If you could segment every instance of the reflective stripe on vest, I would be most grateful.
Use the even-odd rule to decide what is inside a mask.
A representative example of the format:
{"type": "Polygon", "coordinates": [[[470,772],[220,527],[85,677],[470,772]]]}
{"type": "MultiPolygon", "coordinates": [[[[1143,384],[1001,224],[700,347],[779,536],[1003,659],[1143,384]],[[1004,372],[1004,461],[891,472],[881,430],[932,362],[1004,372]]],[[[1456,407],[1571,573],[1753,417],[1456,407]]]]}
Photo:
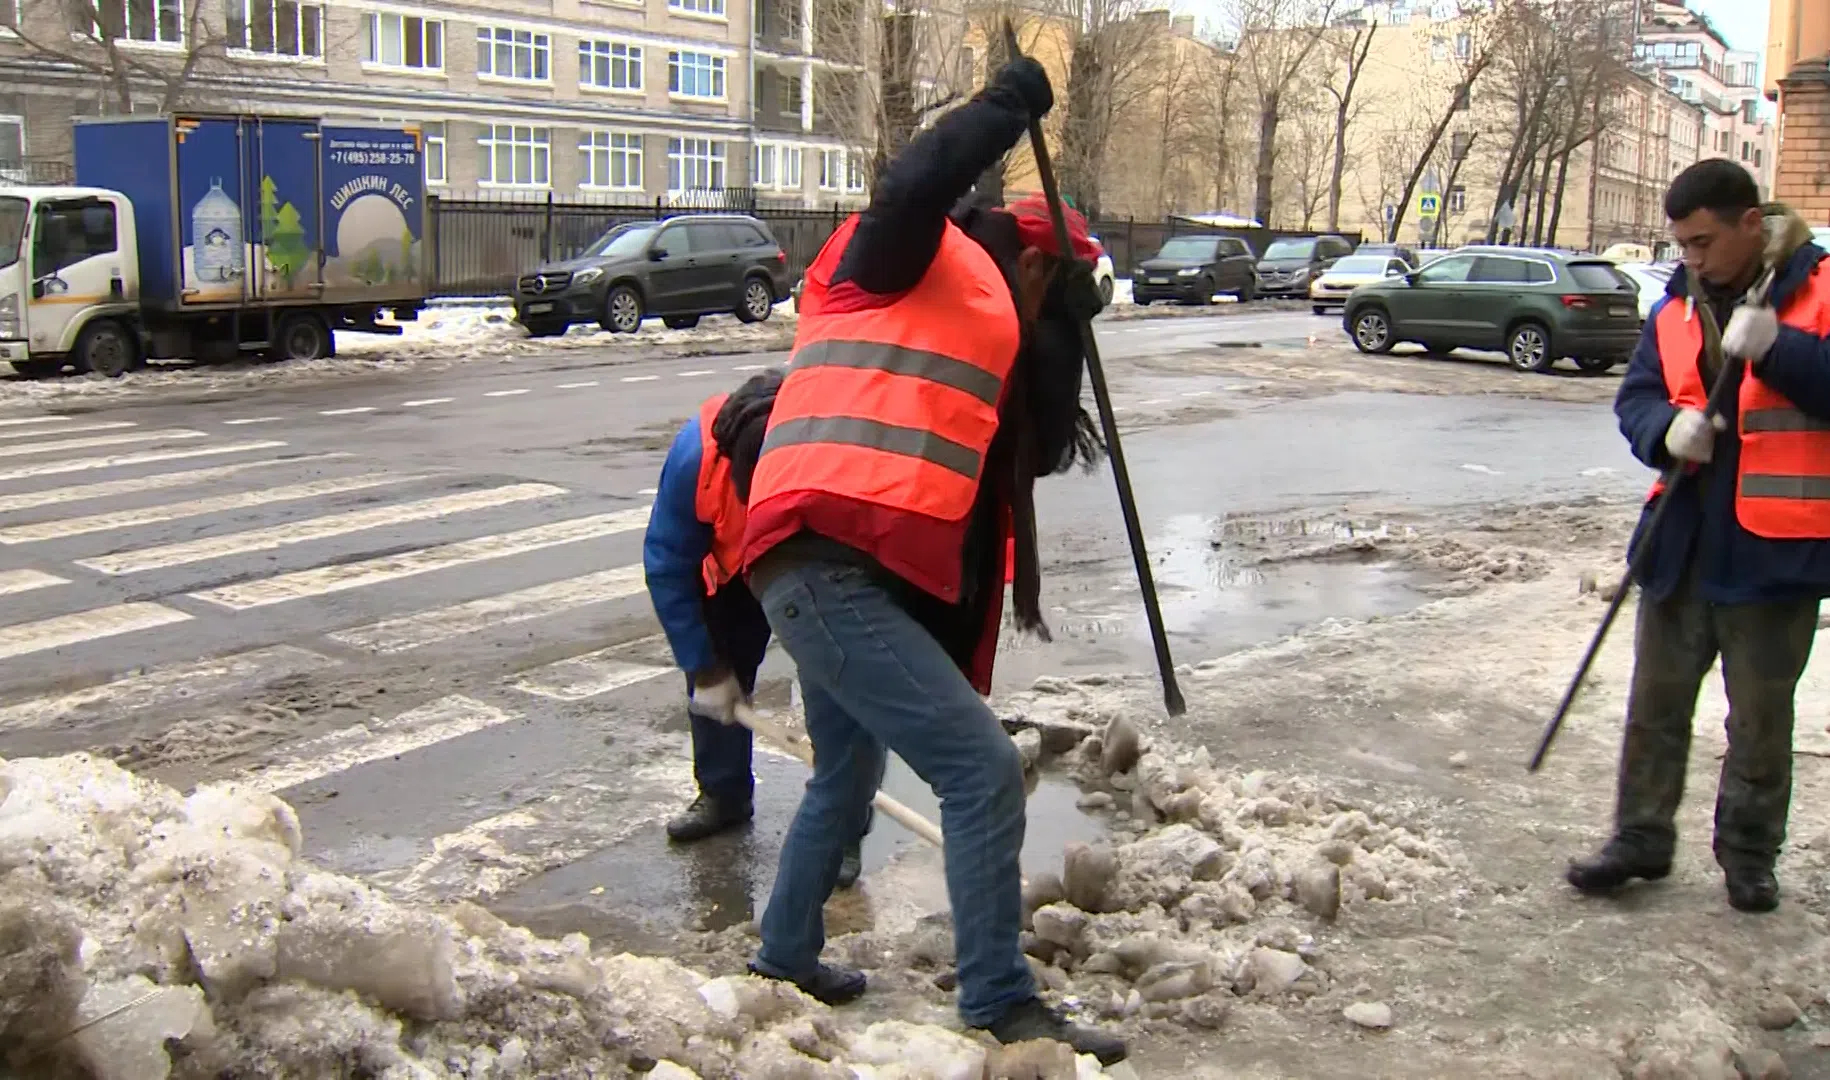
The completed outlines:
{"type": "MultiPolygon", "coordinates": [[[[1755,375],[1751,365],[1745,369],[1738,395],[1737,422],[1741,440],[1735,505],[1738,522],[1752,534],[1770,539],[1830,539],[1830,423],[1807,415],[1755,375]]],[[[1662,304],[1654,321],[1658,353],[1671,404],[1680,408],[1704,409],[1708,393],[1698,368],[1704,342],[1699,315],[1686,303],[1672,298],[1662,304]]],[[[1830,280],[1821,262],[1779,315],[1781,323],[1820,337],[1830,336],[1830,280]]],[[[1654,496],[1663,485],[1654,484],[1654,496]]]]}
{"type": "Polygon", "coordinates": [[[728,395],[719,394],[702,404],[699,416],[702,453],[695,504],[696,518],[713,529],[711,548],[701,565],[707,595],[713,595],[734,577],[741,567],[743,534],[746,522],[745,506],[738,496],[731,477],[730,462],[718,450],[713,434],[715,420],[728,395]]]}
{"type": "Polygon", "coordinates": [[[848,312],[821,311],[829,278],[856,225],[856,216],[835,233],[808,274],[805,294],[813,297],[800,321],[793,358],[775,403],[752,486],[752,505],[795,492],[823,493],[951,522],[963,520],[971,511],[997,422],[997,410],[1020,342],[1018,320],[1006,281],[989,254],[949,222],[935,259],[917,286],[886,306],[848,312]]]}

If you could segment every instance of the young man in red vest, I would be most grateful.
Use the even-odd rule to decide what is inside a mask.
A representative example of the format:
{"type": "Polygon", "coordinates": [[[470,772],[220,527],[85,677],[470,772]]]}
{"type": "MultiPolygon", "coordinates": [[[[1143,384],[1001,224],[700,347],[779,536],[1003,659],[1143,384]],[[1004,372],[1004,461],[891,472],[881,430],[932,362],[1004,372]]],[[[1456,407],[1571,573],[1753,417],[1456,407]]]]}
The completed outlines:
{"type": "Polygon", "coordinates": [[[1710,159],[1683,170],[1666,195],[1665,209],[1686,264],[1655,308],[1616,397],[1616,414],[1637,458],[1657,470],[1683,462],[1686,472],[1657,534],[1646,532],[1644,515],[1631,543],[1646,546],[1613,836],[1597,856],[1571,863],[1567,880],[1584,893],[1610,893],[1634,879],[1659,880],[1670,872],[1696,702],[1704,676],[1719,657],[1731,709],[1715,810],[1714,852],[1734,909],[1769,912],[1780,900],[1775,864],[1784,839],[1790,799],[1795,687],[1811,652],[1821,597],[1830,594],[1830,268],[1803,221],[1784,207],[1760,207],[1756,184],[1744,168],[1726,159],[1710,159]],[[1746,365],[1714,424],[1704,414],[1711,387],[1733,357],[1746,365]],[[1771,271],[1771,292],[1762,297],[1756,285],[1771,271]]]}
{"type": "MultiPolygon", "coordinates": [[[[644,570],[651,599],[679,668],[686,673],[697,799],[666,826],[670,838],[681,843],[696,841],[748,823],[753,815],[752,734],[736,720],[736,706],[749,700],[770,639],[770,626],[740,573],[746,498],[767,420],[784,375],[778,369],[749,378],[735,393],[709,398],[678,433],[665,459],[644,541],[644,570]]],[[[849,888],[861,874],[860,840],[871,824],[869,814],[844,851],[838,887],[849,888]]],[[[867,803],[881,779],[880,772],[868,777],[867,803]]]]}
{"type": "Polygon", "coordinates": [[[1110,1065],[1126,1056],[1123,1041],[1073,1024],[1041,1001],[1021,948],[1020,852],[1026,823],[1022,770],[1014,746],[985,702],[1001,618],[1008,534],[1015,528],[1014,608],[1018,627],[1041,628],[1032,488],[1036,477],[1097,459],[1099,445],[1078,397],[1084,364],[1078,326],[1102,306],[1089,269],[1097,253],[1079,213],[1069,212],[1074,251],[1058,250],[1046,205],[1036,197],[1006,208],[960,206],[973,185],[1053,104],[1047,77],[1036,62],[1021,58],[1000,71],[985,90],[917,136],[878,179],[870,206],[835,232],[806,275],[793,360],[773,410],[751,490],[743,557],[770,624],[798,666],[816,767],[786,841],[752,971],[792,983],[830,1005],[850,1001],[866,989],[863,973],[819,963],[825,935],[821,911],[841,866],[843,845],[864,813],[888,747],[939,795],[962,1018],[1004,1042],[1057,1039],[1110,1065]]]}

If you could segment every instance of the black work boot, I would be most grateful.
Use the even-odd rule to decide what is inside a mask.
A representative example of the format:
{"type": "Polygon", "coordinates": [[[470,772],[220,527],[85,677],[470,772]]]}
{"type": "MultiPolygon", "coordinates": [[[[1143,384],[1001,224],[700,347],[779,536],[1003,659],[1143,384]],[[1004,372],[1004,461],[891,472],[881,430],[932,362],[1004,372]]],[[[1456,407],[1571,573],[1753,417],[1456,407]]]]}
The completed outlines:
{"type": "Polygon", "coordinates": [[[1007,1045],[1040,1039],[1066,1043],[1077,1055],[1092,1054],[1103,1067],[1126,1060],[1128,1050],[1124,1040],[1097,1030],[1078,1026],[1039,999],[1033,998],[1012,1008],[986,1028],[1001,1044],[1007,1045]]]}
{"type": "Polygon", "coordinates": [[[1772,868],[1759,865],[1735,865],[1724,869],[1726,888],[1730,905],[1737,910],[1752,913],[1763,913],[1775,910],[1779,904],[1779,886],[1772,868]]]}
{"type": "Polygon", "coordinates": [[[841,890],[849,890],[856,884],[861,875],[861,841],[847,848],[843,856],[836,883],[836,887],[841,890]]]}
{"type": "Polygon", "coordinates": [[[1670,859],[1657,860],[1617,841],[1610,841],[1597,856],[1586,859],[1572,860],[1566,873],[1566,879],[1577,891],[1590,895],[1605,895],[1619,890],[1636,878],[1650,882],[1667,878],[1671,869],[1670,859]]]}
{"type": "Polygon", "coordinates": [[[791,984],[812,998],[830,1007],[837,1007],[856,1000],[864,994],[867,988],[867,979],[863,972],[851,968],[821,964],[812,976],[799,980],[783,978],[758,969],[752,963],[748,969],[755,976],[791,984]]]}
{"type": "Polygon", "coordinates": [[[749,822],[753,816],[753,803],[749,800],[738,802],[722,801],[701,793],[688,808],[667,823],[667,832],[672,841],[689,842],[700,840],[749,822]]]}

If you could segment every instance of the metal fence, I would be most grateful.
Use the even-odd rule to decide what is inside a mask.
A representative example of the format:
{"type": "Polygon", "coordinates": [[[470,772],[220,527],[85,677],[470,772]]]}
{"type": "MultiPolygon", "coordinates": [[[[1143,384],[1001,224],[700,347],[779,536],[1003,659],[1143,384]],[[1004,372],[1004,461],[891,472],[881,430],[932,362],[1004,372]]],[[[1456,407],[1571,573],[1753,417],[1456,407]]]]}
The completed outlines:
{"type": "Polygon", "coordinates": [[[73,163],[63,159],[36,157],[16,157],[0,156],[0,184],[23,185],[45,185],[49,186],[70,185],[75,181],[73,163]]]}
{"type": "MultiPolygon", "coordinates": [[[[749,213],[765,222],[788,255],[791,274],[798,279],[845,217],[845,212],[771,206],[747,188],[697,193],[690,200],[676,197],[624,202],[548,197],[543,200],[433,197],[431,226],[436,263],[435,296],[499,296],[512,292],[516,278],[540,264],[575,257],[612,226],[623,222],[699,213],[749,213]]],[[[1089,223],[1111,256],[1116,274],[1126,277],[1136,262],[1155,253],[1172,236],[1188,234],[1223,234],[1241,237],[1259,255],[1274,238],[1311,235],[1315,232],[1217,227],[1183,219],[1147,220],[1104,218],[1089,223]]],[[[1358,232],[1343,234],[1357,242],[1358,232]]]]}

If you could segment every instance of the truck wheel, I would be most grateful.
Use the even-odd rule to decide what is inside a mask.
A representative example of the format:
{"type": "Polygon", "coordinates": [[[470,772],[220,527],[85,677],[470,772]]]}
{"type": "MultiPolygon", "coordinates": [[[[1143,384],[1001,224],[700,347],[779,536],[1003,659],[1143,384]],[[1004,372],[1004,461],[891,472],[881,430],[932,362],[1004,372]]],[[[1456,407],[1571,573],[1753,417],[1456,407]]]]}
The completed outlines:
{"type": "Polygon", "coordinates": [[[631,285],[623,284],[612,288],[606,297],[600,323],[603,330],[612,333],[637,333],[644,315],[641,296],[631,285]]]}
{"type": "Polygon", "coordinates": [[[103,319],[89,323],[79,336],[72,358],[78,372],[91,372],[110,378],[118,378],[141,365],[137,341],[119,322],[103,319]]]}
{"type": "Polygon", "coordinates": [[[275,361],[300,361],[326,358],[333,354],[333,339],[328,325],[321,315],[314,312],[288,313],[279,320],[273,342],[267,355],[275,361]]]}

